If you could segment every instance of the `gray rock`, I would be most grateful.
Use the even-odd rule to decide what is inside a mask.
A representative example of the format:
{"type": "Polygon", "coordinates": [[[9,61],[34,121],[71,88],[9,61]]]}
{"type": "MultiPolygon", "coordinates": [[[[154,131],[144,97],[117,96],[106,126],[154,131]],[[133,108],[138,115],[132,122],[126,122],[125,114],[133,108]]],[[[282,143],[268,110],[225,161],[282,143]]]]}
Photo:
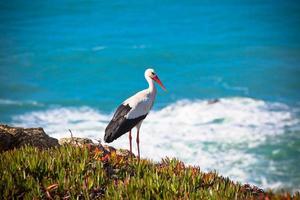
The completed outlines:
{"type": "Polygon", "coordinates": [[[5,131],[4,132],[1,128],[0,130],[0,152],[4,151],[9,150],[11,145],[13,142],[13,136],[5,131]]]}
{"type": "Polygon", "coordinates": [[[130,156],[135,157],[135,156],[132,152],[132,155],[129,150],[121,149],[115,149],[114,147],[106,145],[103,145],[99,143],[98,144],[94,143],[91,139],[86,138],[75,137],[71,137],[67,138],[62,138],[58,141],[60,145],[69,144],[77,146],[85,146],[83,145],[89,146],[90,150],[94,150],[96,147],[104,153],[104,155],[114,152],[119,156],[128,157],[130,156]]]}
{"type": "Polygon", "coordinates": [[[19,148],[25,145],[28,145],[37,147],[43,149],[52,147],[59,146],[58,141],[57,139],[50,137],[46,134],[42,128],[27,128],[15,127],[11,127],[7,125],[1,125],[0,123],[0,151],[11,150],[9,149],[19,148]]]}
{"type": "Polygon", "coordinates": [[[66,144],[81,145],[79,146],[89,144],[94,145],[93,141],[91,139],[85,138],[74,137],[70,137],[68,138],[63,138],[59,139],[59,144],[62,145],[66,144]]]}
{"type": "Polygon", "coordinates": [[[130,157],[130,156],[134,157],[136,156],[132,153],[129,152],[131,151],[124,149],[117,149],[116,152],[117,155],[124,157],[130,157]]]}

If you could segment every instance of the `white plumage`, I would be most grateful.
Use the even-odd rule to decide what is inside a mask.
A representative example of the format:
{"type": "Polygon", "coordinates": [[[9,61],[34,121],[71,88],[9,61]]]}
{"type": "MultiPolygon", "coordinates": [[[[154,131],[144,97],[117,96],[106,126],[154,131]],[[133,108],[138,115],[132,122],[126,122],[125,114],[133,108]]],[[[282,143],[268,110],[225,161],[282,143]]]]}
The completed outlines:
{"type": "Polygon", "coordinates": [[[156,90],[152,92],[151,92],[147,89],[144,90],[139,92],[134,95],[123,102],[123,106],[127,104],[132,108],[125,117],[128,119],[133,119],[138,117],[144,115],[148,114],[152,107],[153,106],[156,94],[156,90]]]}
{"type": "Polygon", "coordinates": [[[105,130],[105,134],[104,138],[105,142],[111,142],[118,138],[127,132],[129,132],[130,152],[132,152],[131,129],[135,127],[137,128],[137,138],[136,140],[138,148],[138,158],[140,157],[139,144],[139,132],[141,124],[151,109],[154,103],[156,94],[156,88],[154,82],[157,82],[165,91],[165,88],[155,73],[153,69],[147,69],[145,72],[145,78],[149,84],[148,88],[137,93],[126,100],[118,107],[112,119],[108,125],[105,130]]]}

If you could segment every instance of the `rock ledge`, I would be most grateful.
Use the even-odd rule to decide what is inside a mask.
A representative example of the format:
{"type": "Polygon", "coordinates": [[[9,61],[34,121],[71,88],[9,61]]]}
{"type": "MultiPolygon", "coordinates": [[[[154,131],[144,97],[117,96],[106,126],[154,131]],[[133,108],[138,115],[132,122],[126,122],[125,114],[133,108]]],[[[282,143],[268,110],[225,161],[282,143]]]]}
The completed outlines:
{"type": "Polygon", "coordinates": [[[44,132],[43,128],[29,128],[13,127],[6,125],[0,124],[0,152],[13,149],[15,148],[19,148],[25,145],[28,145],[40,148],[41,149],[51,148],[52,147],[59,146],[58,140],[54,138],[50,137],[44,132]]]}

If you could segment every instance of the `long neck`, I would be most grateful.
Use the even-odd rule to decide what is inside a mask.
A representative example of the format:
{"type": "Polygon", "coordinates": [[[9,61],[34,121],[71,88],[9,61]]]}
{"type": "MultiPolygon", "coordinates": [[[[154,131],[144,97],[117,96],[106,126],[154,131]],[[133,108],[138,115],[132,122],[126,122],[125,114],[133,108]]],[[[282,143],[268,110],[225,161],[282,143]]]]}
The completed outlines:
{"type": "Polygon", "coordinates": [[[149,85],[149,86],[148,90],[152,93],[156,93],[156,88],[153,80],[149,77],[145,77],[149,85]]]}

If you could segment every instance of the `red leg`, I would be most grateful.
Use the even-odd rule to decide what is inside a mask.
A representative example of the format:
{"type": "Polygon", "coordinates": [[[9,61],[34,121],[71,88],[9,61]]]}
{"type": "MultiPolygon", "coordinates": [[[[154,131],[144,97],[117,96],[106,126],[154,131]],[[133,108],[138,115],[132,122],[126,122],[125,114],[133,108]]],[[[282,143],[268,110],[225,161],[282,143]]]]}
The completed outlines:
{"type": "Polygon", "coordinates": [[[129,136],[130,150],[130,157],[132,157],[132,140],[131,129],[129,132],[129,136]]]}
{"type": "Polygon", "coordinates": [[[138,160],[140,160],[140,154],[139,141],[139,127],[137,130],[137,136],[136,140],[138,152],[138,160]]]}

